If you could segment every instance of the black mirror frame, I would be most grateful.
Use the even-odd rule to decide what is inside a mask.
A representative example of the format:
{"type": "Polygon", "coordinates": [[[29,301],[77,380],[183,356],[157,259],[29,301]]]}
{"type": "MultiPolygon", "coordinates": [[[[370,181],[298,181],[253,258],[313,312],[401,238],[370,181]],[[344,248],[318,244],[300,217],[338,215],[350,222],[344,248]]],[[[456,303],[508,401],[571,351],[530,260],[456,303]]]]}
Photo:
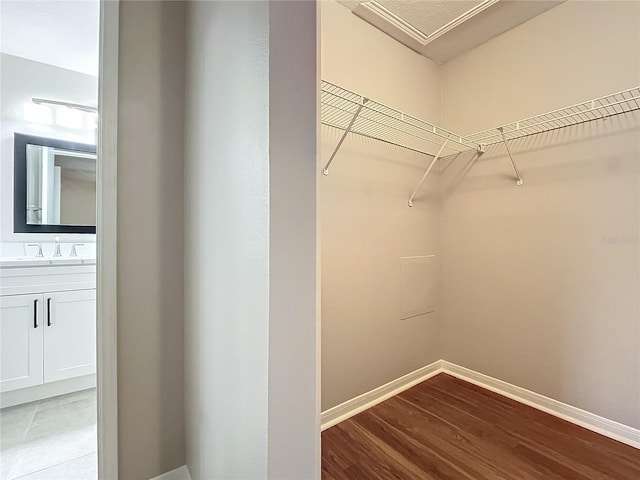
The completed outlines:
{"type": "Polygon", "coordinates": [[[96,145],[85,144],[29,135],[14,133],[14,193],[13,197],[14,203],[14,233],[49,233],[72,234],[96,234],[96,225],[75,225],[27,224],[27,165],[26,152],[27,144],[44,146],[79,152],[96,154],[96,145]]]}

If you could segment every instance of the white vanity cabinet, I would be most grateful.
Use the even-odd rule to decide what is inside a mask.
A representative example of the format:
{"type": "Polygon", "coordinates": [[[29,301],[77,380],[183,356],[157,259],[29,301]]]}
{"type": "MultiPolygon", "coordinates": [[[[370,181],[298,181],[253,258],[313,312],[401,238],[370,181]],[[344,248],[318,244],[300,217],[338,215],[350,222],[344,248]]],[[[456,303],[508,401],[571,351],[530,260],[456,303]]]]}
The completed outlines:
{"type": "Polygon", "coordinates": [[[96,289],[91,290],[63,291],[44,295],[46,318],[44,329],[44,382],[51,382],[94,373],[96,372],[96,289]]]}
{"type": "MultiPolygon", "coordinates": [[[[0,268],[0,392],[14,392],[22,389],[21,397],[28,399],[23,393],[40,388],[55,393],[71,379],[93,375],[96,371],[96,310],[95,265],[57,265],[16,268],[0,268]],[[46,386],[55,383],[57,390],[46,386]]],[[[40,398],[47,393],[36,392],[40,398]]]]}
{"type": "Polygon", "coordinates": [[[0,392],[8,391],[43,384],[43,354],[42,295],[38,294],[33,295],[17,295],[0,297],[0,392]]]}

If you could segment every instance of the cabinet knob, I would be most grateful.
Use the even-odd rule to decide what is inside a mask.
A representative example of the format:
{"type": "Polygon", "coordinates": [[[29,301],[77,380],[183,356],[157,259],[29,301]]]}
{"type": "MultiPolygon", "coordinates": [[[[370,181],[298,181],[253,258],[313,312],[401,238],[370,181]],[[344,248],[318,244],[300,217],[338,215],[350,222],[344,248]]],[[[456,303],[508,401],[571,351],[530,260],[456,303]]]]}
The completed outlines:
{"type": "Polygon", "coordinates": [[[34,328],[38,328],[37,317],[37,309],[38,299],[34,299],[34,328]]]}

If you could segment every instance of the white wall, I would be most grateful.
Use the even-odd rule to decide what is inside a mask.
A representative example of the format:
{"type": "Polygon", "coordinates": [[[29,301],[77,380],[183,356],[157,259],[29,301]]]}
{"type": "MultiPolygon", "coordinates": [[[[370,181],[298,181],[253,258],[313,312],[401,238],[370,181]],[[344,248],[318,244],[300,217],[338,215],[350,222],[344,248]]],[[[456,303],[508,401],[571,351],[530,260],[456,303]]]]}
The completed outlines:
{"type": "Polygon", "coordinates": [[[117,269],[119,478],[123,480],[149,479],[185,464],[184,445],[183,257],[184,139],[184,3],[159,1],[139,2],[120,2],[118,113],[117,269]]]}
{"type": "Polygon", "coordinates": [[[187,464],[193,479],[220,478],[265,478],[267,469],[269,271],[269,162],[268,149],[269,85],[268,2],[192,2],[187,8],[187,60],[185,210],[185,315],[187,464]]]}
{"type": "MultiPolygon", "coordinates": [[[[490,149],[475,165],[467,155],[443,164],[442,183],[443,206],[442,241],[444,260],[444,359],[637,428],[640,424],[640,348],[638,244],[640,206],[639,199],[640,117],[637,112],[513,141],[511,147],[524,177],[524,185],[516,188],[512,169],[501,145],[490,149]]],[[[640,4],[636,2],[567,2],[500,36],[443,66],[443,124],[463,132],[472,132],[631,87],[640,85],[640,4]]]]}
{"type": "MultiPolygon", "coordinates": [[[[327,409],[441,358],[438,311],[402,320],[400,257],[434,255],[439,263],[439,182],[437,174],[430,176],[417,197],[413,208],[407,207],[407,200],[433,158],[350,134],[332,164],[329,176],[319,178],[321,224],[322,294],[322,411],[327,409]]],[[[436,123],[440,121],[440,74],[438,65],[410,50],[360,19],[335,1],[322,1],[321,6],[322,78],[409,113],[436,123]]],[[[317,168],[319,172],[338,142],[342,132],[324,125],[321,129],[321,148],[317,168]]]]}
{"type": "Polygon", "coordinates": [[[248,2],[193,2],[188,5],[185,195],[185,265],[186,439],[187,463],[193,479],[316,478],[319,473],[319,409],[317,404],[315,279],[316,237],[315,191],[316,71],[315,6],[313,2],[287,3],[248,2]]]}
{"type": "MultiPolygon", "coordinates": [[[[53,234],[13,234],[13,136],[14,132],[91,144],[96,144],[95,130],[86,128],[78,129],[69,129],[55,125],[55,111],[53,111],[54,125],[48,126],[31,124],[24,121],[23,106],[35,97],[66,101],[87,105],[97,105],[97,77],[92,76],[5,54],[0,54],[0,100],[2,119],[0,129],[0,242],[52,242],[53,234]]],[[[95,242],[95,235],[60,235],[63,242],[95,242]]]]}

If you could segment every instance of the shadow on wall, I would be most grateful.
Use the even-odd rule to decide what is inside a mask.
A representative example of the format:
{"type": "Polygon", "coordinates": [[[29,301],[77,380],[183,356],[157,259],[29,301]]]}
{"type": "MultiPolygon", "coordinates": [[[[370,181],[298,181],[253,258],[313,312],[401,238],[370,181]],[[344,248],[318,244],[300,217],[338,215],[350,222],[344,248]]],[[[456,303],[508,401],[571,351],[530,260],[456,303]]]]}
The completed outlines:
{"type": "Polygon", "coordinates": [[[440,163],[441,168],[440,173],[443,179],[446,178],[447,181],[441,183],[441,196],[445,198],[453,194],[456,189],[465,178],[483,154],[474,150],[467,151],[443,158],[440,163]],[[455,164],[458,168],[453,168],[455,164]]]}
{"type": "MultiPolygon", "coordinates": [[[[380,140],[371,138],[356,134],[349,133],[335,158],[332,167],[340,161],[340,157],[344,149],[355,152],[366,152],[374,162],[386,162],[398,167],[411,167],[416,168],[415,162],[411,161],[412,158],[410,150],[386,143],[380,140]]],[[[323,167],[343,134],[342,130],[322,124],[321,129],[321,136],[323,143],[319,162],[323,167]]],[[[415,152],[415,158],[424,158],[426,167],[433,156],[415,152]]]]}
{"type": "MultiPolygon", "coordinates": [[[[376,200],[385,199],[396,202],[397,189],[405,190],[407,201],[434,156],[423,154],[377,140],[355,134],[348,134],[329,169],[329,176],[335,188],[355,193],[365,194],[365,198],[373,199],[372,195],[376,195],[376,200]],[[367,165],[367,169],[378,172],[378,175],[371,175],[356,169],[347,168],[342,162],[357,163],[367,165]],[[415,177],[415,181],[407,182],[407,176],[415,177]]],[[[343,131],[322,124],[321,135],[321,148],[318,163],[319,171],[323,168],[341,137],[343,131]]],[[[438,191],[423,185],[415,198],[419,202],[437,205],[440,201],[438,191]]],[[[434,170],[430,176],[436,178],[438,173],[434,170]]]]}
{"type": "MultiPolygon", "coordinates": [[[[569,155],[565,156],[554,155],[552,148],[566,147],[583,142],[594,142],[594,147],[598,147],[596,140],[610,139],[614,141],[619,137],[638,130],[640,126],[640,112],[636,111],[618,115],[602,120],[598,120],[536,134],[508,141],[515,161],[522,171],[525,186],[538,179],[545,182],[563,183],[569,181],[585,180],[601,173],[602,168],[611,173],[631,173],[635,165],[633,159],[612,157],[607,150],[600,147],[602,153],[600,157],[577,158],[569,155]],[[552,161],[542,161],[528,162],[527,158],[532,158],[546,153],[553,155],[552,161]]],[[[441,192],[444,199],[448,198],[466,181],[463,191],[503,188],[514,186],[516,179],[504,145],[499,143],[487,147],[486,151],[479,155],[473,150],[442,158],[440,171],[442,180],[441,192]],[[480,167],[478,172],[470,173],[476,164],[480,167]]]]}
{"type": "Polygon", "coordinates": [[[473,153],[443,159],[441,176],[443,200],[441,221],[443,257],[445,359],[637,428],[640,420],[636,402],[640,400],[638,342],[638,232],[640,181],[640,111],[510,141],[510,147],[524,179],[522,187],[515,184],[515,176],[503,145],[493,145],[473,164],[473,153]]]}
{"type": "Polygon", "coordinates": [[[120,10],[119,95],[118,138],[118,365],[119,478],[151,478],[185,464],[184,444],[183,359],[183,210],[184,100],[180,92],[184,92],[184,6],[178,2],[122,2],[120,10]]]}
{"type": "Polygon", "coordinates": [[[161,56],[158,75],[162,92],[171,92],[167,95],[175,99],[171,102],[162,102],[160,131],[165,141],[161,152],[164,166],[160,179],[158,195],[160,216],[157,233],[160,243],[161,259],[159,310],[164,317],[160,327],[160,381],[161,388],[159,416],[156,420],[160,426],[159,444],[161,471],[180,467],[185,463],[184,408],[183,378],[184,374],[184,294],[184,264],[182,256],[174,253],[184,251],[184,161],[184,82],[184,26],[185,6],[169,4],[162,9],[159,43],[161,52],[172,52],[171,57],[161,56]],[[174,32],[173,36],[165,32],[174,32]]]}

